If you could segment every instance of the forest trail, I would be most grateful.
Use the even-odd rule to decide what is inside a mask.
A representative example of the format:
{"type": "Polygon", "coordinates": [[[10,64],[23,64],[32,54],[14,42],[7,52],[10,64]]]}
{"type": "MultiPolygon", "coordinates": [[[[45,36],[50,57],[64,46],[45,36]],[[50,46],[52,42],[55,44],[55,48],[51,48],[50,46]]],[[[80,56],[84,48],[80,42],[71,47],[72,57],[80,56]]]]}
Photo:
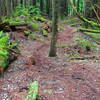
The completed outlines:
{"type": "MultiPolygon", "coordinates": [[[[5,77],[0,80],[0,100],[24,100],[24,99],[27,94],[28,86],[31,82],[36,81],[38,81],[40,86],[39,88],[40,92],[39,91],[40,100],[98,100],[100,99],[100,65],[98,65],[99,67],[96,67],[95,63],[91,62],[70,62],[68,58],[64,56],[63,55],[64,50],[62,48],[58,48],[58,56],[53,58],[48,57],[49,48],[50,44],[50,37],[48,37],[45,41],[41,42],[41,40],[34,40],[27,39],[25,38],[23,33],[20,35],[16,33],[13,33],[17,35],[17,39],[15,40],[19,40],[19,49],[21,54],[19,56],[16,61],[13,62],[8,69],[4,76],[5,77]]],[[[78,29],[67,26],[65,26],[65,30],[59,32],[58,46],[64,44],[70,44],[74,42],[74,39],[79,33],[75,31],[78,29]]],[[[41,39],[45,39],[44,37],[39,35],[41,39]]]]}

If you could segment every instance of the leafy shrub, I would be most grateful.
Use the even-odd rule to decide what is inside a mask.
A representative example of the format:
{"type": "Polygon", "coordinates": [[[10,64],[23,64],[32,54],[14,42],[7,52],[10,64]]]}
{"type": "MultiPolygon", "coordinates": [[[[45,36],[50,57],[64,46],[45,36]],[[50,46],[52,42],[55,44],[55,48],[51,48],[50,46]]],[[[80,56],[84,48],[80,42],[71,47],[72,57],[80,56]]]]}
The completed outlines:
{"type": "Polygon", "coordinates": [[[7,17],[3,17],[5,18],[2,18],[3,22],[9,23],[11,25],[17,25],[21,24],[19,25],[23,24],[27,24],[26,20],[22,20],[20,17],[14,17],[16,18],[10,17],[11,18],[7,17]]]}
{"type": "Polygon", "coordinates": [[[8,48],[8,43],[9,37],[7,36],[1,36],[3,34],[2,30],[0,33],[0,37],[1,35],[0,39],[0,67],[6,67],[6,66],[8,63],[8,58],[9,54],[8,50],[7,46],[8,48]]]}
{"type": "Polygon", "coordinates": [[[9,35],[4,35],[4,34],[2,30],[0,33],[0,69],[1,67],[5,68],[6,67],[8,63],[9,53],[9,48],[11,48],[15,46],[16,45],[10,45],[9,42],[9,35]]]}
{"type": "Polygon", "coordinates": [[[40,9],[33,6],[30,6],[27,8],[29,12],[31,15],[35,15],[40,16],[41,14],[41,10],[40,9]]]}
{"type": "Polygon", "coordinates": [[[18,6],[17,6],[15,11],[14,14],[15,18],[17,16],[25,15],[23,16],[28,16],[29,18],[30,15],[28,9],[21,5],[20,5],[18,6]]]}
{"type": "Polygon", "coordinates": [[[33,6],[29,6],[27,7],[20,5],[18,6],[17,6],[15,11],[14,16],[21,16],[21,15],[29,17],[32,16],[39,15],[37,16],[41,15],[41,13],[40,9],[33,6]]]}
{"type": "Polygon", "coordinates": [[[77,44],[80,49],[84,49],[88,51],[92,50],[94,48],[94,44],[88,40],[80,38],[77,39],[77,44]]]}
{"type": "Polygon", "coordinates": [[[100,41],[100,34],[96,33],[85,32],[85,34],[89,35],[90,36],[95,39],[99,39],[100,41]]]}

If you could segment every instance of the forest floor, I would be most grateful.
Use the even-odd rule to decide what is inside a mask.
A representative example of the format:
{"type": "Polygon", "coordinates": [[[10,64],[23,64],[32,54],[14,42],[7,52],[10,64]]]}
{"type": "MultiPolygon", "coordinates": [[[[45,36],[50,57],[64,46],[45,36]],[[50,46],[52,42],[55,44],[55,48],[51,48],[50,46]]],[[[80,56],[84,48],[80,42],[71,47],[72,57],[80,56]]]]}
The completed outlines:
{"type": "MultiPolygon", "coordinates": [[[[0,80],[0,100],[24,100],[27,94],[29,84],[34,81],[38,81],[39,83],[39,93],[40,99],[38,100],[100,100],[100,55],[96,54],[96,58],[84,59],[72,59],[69,57],[65,56],[65,54],[71,52],[72,54],[75,50],[75,48],[63,48],[63,45],[70,44],[73,44],[75,39],[81,33],[77,32],[77,28],[75,28],[68,26],[64,26],[64,30],[60,31],[59,34],[58,44],[57,55],[59,56],[52,58],[48,57],[49,50],[50,44],[50,40],[51,34],[47,37],[45,37],[40,34],[38,34],[38,39],[34,40],[29,39],[25,36],[23,32],[14,32],[15,41],[19,43],[18,50],[19,48],[20,54],[17,59],[13,62],[12,62],[2,78],[0,80]]],[[[89,53],[89,55],[95,55],[95,53],[91,52],[93,53],[89,53]]],[[[83,55],[88,55],[87,53],[83,53],[83,55]]]]}

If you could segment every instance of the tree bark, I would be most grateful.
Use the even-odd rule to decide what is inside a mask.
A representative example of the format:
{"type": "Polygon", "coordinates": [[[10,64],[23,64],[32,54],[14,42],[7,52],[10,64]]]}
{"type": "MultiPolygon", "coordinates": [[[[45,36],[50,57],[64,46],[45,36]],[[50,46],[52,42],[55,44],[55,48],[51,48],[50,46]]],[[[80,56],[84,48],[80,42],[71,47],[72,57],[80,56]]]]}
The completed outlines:
{"type": "Polygon", "coordinates": [[[52,34],[51,45],[49,55],[50,57],[54,57],[58,54],[56,54],[56,48],[57,50],[56,46],[58,35],[58,2],[60,1],[56,0],[53,0],[52,3],[52,34]]]}

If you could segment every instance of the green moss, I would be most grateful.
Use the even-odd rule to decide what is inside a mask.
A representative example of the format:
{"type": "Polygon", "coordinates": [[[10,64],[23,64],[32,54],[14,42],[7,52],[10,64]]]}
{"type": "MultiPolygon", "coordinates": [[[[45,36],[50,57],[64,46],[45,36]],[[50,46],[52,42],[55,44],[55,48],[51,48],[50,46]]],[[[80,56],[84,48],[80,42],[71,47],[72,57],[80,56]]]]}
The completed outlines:
{"type": "Polygon", "coordinates": [[[36,33],[33,33],[29,35],[28,38],[33,40],[37,40],[38,38],[36,33]]]}
{"type": "Polygon", "coordinates": [[[72,18],[67,20],[66,21],[65,19],[64,24],[69,24],[81,21],[77,18],[72,18]]]}
{"type": "Polygon", "coordinates": [[[99,39],[100,39],[100,34],[87,32],[83,32],[86,34],[92,37],[92,38],[99,39]]]}
{"type": "Polygon", "coordinates": [[[48,36],[48,32],[44,29],[42,30],[43,36],[48,36]]]}
{"type": "Polygon", "coordinates": [[[76,26],[83,25],[83,23],[76,23],[72,24],[68,24],[71,26],[76,26]]]}
{"type": "Polygon", "coordinates": [[[95,47],[93,43],[88,40],[82,38],[78,38],[77,41],[77,45],[79,48],[85,50],[83,49],[87,50],[91,50],[95,47]]]}
{"type": "Polygon", "coordinates": [[[38,98],[39,88],[39,84],[36,80],[34,83],[33,81],[30,85],[28,94],[26,98],[24,99],[27,100],[36,100],[38,98]]]}
{"type": "Polygon", "coordinates": [[[34,19],[38,21],[45,22],[47,22],[50,21],[41,16],[34,16],[34,19]]]}
{"type": "Polygon", "coordinates": [[[15,25],[13,26],[20,25],[27,24],[27,21],[21,20],[20,17],[14,17],[16,18],[10,17],[11,18],[6,17],[2,19],[4,23],[5,22],[6,22],[10,24],[11,25],[15,25]]]}
{"type": "Polygon", "coordinates": [[[81,31],[89,32],[100,33],[100,30],[96,30],[83,28],[78,29],[81,31]]]}
{"type": "Polygon", "coordinates": [[[24,32],[25,36],[28,36],[32,34],[33,33],[29,30],[24,32]]]}
{"type": "Polygon", "coordinates": [[[39,24],[35,23],[33,23],[31,22],[30,24],[32,27],[34,31],[39,31],[40,29],[40,28],[39,24]]]}

